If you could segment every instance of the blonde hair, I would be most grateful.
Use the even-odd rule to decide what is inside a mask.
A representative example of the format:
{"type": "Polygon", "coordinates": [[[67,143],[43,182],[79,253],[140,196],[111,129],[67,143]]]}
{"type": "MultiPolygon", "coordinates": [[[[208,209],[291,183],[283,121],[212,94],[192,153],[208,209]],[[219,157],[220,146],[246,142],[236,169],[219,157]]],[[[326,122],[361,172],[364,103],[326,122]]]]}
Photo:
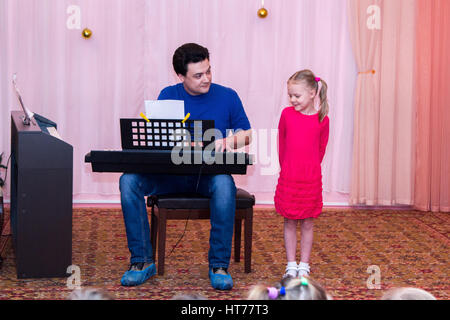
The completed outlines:
{"type": "Polygon", "coordinates": [[[208,300],[207,298],[200,294],[194,293],[186,293],[182,294],[178,294],[172,297],[171,300],[208,300]]]}
{"type": "MultiPolygon", "coordinates": [[[[302,277],[302,279],[296,278],[285,278],[274,286],[278,291],[278,294],[275,300],[332,300],[332,298],[320,284],[308,277],[302,277]],[[284,287],[285,294],[284,295],[280,292],[282,287],[284,287]]],[[[250,300],[270,300],[268,287],[263,285],[256,285],[250,289],[247,299],[250,300]]]]}
{"type": "Polygon", "coordinates": [[[305,69],[295,73],[288,79],[288,83],[291,82],[304,82],[310,89],[316,90],[316,94],[319,87],[317,82],[320,81],[322,85],[322,88],[319,93],[320,100],[319,119],[321,123],[329,111],[329,106],[327,98],[327,92],[328,88],[327,84],[323,79],[317,80],[318,79],[311,70],[305,69]]]}
{"type": "Polygon", "coordinates": [[[436,298],[431,294],[424,290],[418,288],[406,287],[402,287],[404,288],[399,288],[391,289],[384,293],[384,294],[381,299],[382,300],[436,300],[436,298]]]}
{"type": "Polygon", "coordinates": [[[114,300],[114,298],[104,291],[105,290],[94,288],[83,288],[81,289],[75,289],[75,290],[71,292],[67,299],[70,300],[114,300]]]}

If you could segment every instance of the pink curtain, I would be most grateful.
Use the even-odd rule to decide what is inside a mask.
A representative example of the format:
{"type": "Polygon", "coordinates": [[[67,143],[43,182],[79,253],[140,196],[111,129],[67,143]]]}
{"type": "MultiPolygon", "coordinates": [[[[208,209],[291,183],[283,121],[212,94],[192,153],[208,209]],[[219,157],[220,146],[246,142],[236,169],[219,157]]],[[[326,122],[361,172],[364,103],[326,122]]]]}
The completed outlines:
{"type": "Polygon", "coordinates": [[[353,160],[350,204],[383,205],[412,204],[414,172],[414,141],[413,137],[414,123],[413,84],[415,0],[386,1],[380,0],[348,0],[350,33],[359,72],[355,100],[353,160]]]}
{"type": "Polygon", "coordinates": [[[417,143],[415,179],[415,191],[414,204],[418,210],[450,212],[450,206],[450,93],[449,89],[450,77],[450,66],[449,62],[450,48],[450,0],[436,0],[432,1],[418,0],[417,21],[417,42],[416,47],[417,57],[416,61],[417,115],[416,125],[417,129],[416,139],[417,143]]]}
{"type": "Polygon", "coordinates": [[[2,67],[1,98],[2,150],[9,154],[10,124],[9,117],[10,111],[20,108],[11,86],[11,75],[17,72],[17,82],[26,106],[32,111],[42,115],[58,123],[58,131],[62,138],[74,147],[73,168],[73,184],[74,196],[87,199],[106,200],[117,199],[118,189],[118,174],[94,174],[84,160],[85,154],[91,150],[110,149],[120,149],[119,118],[138,114],[142,108],[144,93],[144,44],[146,40],[144,36],[144,13],[145,0],[122,1],[98,0],[93,1],[51,0],[11,0],[1,2],[1,24],[7,28],[0,35],[2,46],[2,67]],[[91,39],[84,39],[80,33],[86,26],[93,31],[91,39]],[[78,17],[80,22],[80,29],[72,28],[70,23],[78,17]],[[80,15],[76,16],[73,6],[80,8],[80,15]]]}
{"type": "Polygon", "coordinates": [[[340,201],[345,201],[350,189],[350,176],[352,144],[353,105],[356,69],[349,37],[346,0],[265,0],[265,6],[269,12],[267,19],[259,19],[256,13],[262,1],[226,0],[222,1],[198,0],[1,0],[0,5],[0,40],[1,46],[0,77],[0,149],[9,153],[10,144],[9,112],[19,108],[10,86],[12,73],[17,72],[18,82],[28,108],[57,122],[60,136],[74,146],[74,201],[119,201],[118,174],[92,173],[90,166],[84,163],[84,155],[91,150],[108,149],[120,149],[119,117],[138,117],[144,106],[144,99],[155,99],[162,88],[177,82],[171,64],[172,54],[177,47],[186,42],[197,42],[210,48],[214,81],[233,88],[239,93],[255,132],[255,139],[250,151],[256,155],[256,164],[249,169],[247,176],[235,176],[237,184],[256,194],[258,203],[273,203],[273,195],[278,176],[278,156],[276,150],[276,136],[271,133],[276,129],[281,111],[287,104],[286,80],[299,69],[310,68],[328,82],[329,87],[330,115],[330,139],[323,167],[325,202],[335,202],[334,194],[338,194],[340,201]],[[80,29],[67,28],[74,14],[69,7],[78,6],[81,22],[80,29]],[[83,39],[80,31],[87,26],[94,33],[90,39],[83,39]]]}

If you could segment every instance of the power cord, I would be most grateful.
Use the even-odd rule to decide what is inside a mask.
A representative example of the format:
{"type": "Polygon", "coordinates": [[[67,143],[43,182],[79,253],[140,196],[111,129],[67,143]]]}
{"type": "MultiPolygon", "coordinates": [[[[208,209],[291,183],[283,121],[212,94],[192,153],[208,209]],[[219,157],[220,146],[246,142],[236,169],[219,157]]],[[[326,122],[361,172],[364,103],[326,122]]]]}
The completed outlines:
{"type": "MultiPolygon", "coordinates": [[[[4,205],[1,209],[0,216],[0,240],[5,237],[7,238],[11,236],[11,233],[7,234],[8,235],[3,235],[4,224],[5,216],[4,205]]],[[[3,183],[2,188],[4,184],[7,180],[9,163],[11,158],[11,154],[10,154],[7,161],[6,166],[0,166],[5,169],[6,173],[5,174],[5,178],[3,181],[2,179],[3,183]]],[[[6,240],[3,245],[3,247],[0,247],[0,268],[2,267],[4,259],[2,258],[3,252],[6,246],[8,240],[6,240]]],[[[3,155],[3,154],[4,153],[0,154],[3,155]]]]}
{"type": "Polygon", "coordinates": [[[8,158],[6,166],[2,166],[6,171],[5,175],[5,179],[2,181],[6,182],[7,178],[8,172],[9,163],[11,158],[11,153],[8,158]]]}
{"type": "MultiPolygon", "coordinates": [[[[3,181],[0,176],[0,181],[1,179],[3,183],[2,184],[0,187],[3,187],[4,183],[6,183],[7,179],[8,172],[9,162],[11,158],[11,154],[10,154],[7,161],[6,166],[1,165],[1,162],[0,164],[1,168],[4,168],[6,172],[5,174],[5,178],[3,181]]],[[[2,236],[4,221],[4,214],[5,214],[3,209],[2,207],[2,211],[0,213],[0,236],[2,236]]],[[[3,155],[3,154],[4,153],[0,154],[3,155]]]]}
{"type": "MultiPolygon", "coordinates": [[[[190,220],[190,211],[187,217],[183,233],[182,234],[176,243],[172,248],[172,249],[168,255],[167,257],[171,257],[170,256],[177,247],[180,242],[183,238],[186,232],[189,220],[190,220]]],[[[198,175],[195,192],[196,194],[198,191],[199,181],[200,181],[202,170],[204,165],[203,160],[198,174],[198,175]]]]}

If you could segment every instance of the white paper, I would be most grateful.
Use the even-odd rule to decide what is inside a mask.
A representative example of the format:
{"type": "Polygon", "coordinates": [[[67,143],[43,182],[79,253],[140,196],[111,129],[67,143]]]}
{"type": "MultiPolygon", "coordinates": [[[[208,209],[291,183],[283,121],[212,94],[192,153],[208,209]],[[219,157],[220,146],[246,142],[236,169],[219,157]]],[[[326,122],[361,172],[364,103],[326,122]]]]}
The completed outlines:
{"type": "Polygon", "coordinates": [[[12,79],[13,86],[15,90],[16,95],[19,101],[24,113],[30,118],[32,118],[34,114],[28,109],[24,106],[22,98],[19,90],[17,86],[17,77],[16,73],[14,73],[12,79]]]}
{"type": "Polygon", "coordinates": [[[47,129],[50,135],[52,135],[52,136],[61,140],[62,140],[60,136],[55,127],[47,127],[47,129]]]}
{"type": "Polygon", "coordinates": [[[184,101],[182,100],[145,100],[145,111],[147,119],[181,119],[181,120],[185,118],[184,101]]]}

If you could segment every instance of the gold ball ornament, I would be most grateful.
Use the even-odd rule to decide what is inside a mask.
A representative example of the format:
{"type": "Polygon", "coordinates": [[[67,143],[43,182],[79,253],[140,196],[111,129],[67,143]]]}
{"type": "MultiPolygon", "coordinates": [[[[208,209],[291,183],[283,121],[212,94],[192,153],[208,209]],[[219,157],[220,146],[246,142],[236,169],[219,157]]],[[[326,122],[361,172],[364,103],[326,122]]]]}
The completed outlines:
{"type": "Polygon", "coordinates": [[[92,35],[92,31],[90,29],[87,28],[83,29],[82,34],[82,35],[85,39],[89,39],[92,35]]]}
{"type": "Polygon", "coordinates": [[[257,13],[260,18],[266,18],[268,14],[268,11],[263,7],[259,9],[257,13]]]}

